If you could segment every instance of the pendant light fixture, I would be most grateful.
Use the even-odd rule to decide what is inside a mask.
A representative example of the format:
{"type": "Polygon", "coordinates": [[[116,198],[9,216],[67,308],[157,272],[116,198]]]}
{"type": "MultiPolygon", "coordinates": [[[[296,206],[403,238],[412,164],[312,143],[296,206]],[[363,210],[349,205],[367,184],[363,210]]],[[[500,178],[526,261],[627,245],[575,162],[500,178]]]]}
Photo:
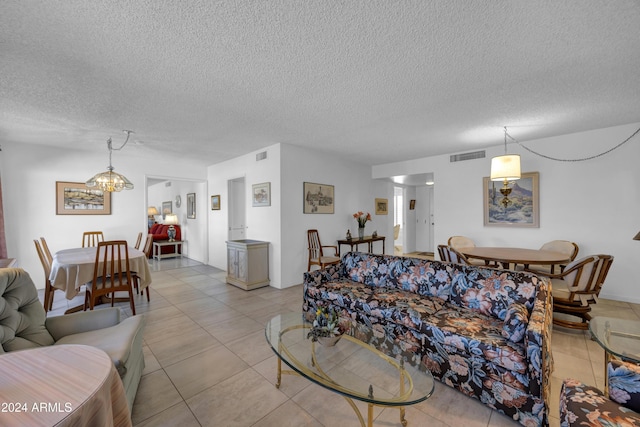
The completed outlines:
{"type": "Polygon", "coordinates": [[[503,186],[500,190],[503,197],[500,203],[504,206],[505,210],[511,202],[508,197],[512,190],[509,186],[509,182],[517,180],[521,178],[520,159],[520,155],[507,154],[507,128],[505,125],[504,130],[504,155],[491,158],[491,172],[490,177],[491,181],[503,181],[503,186]]]}
{"type": "Polygon", "coordinates": [[[134,131],[124,130],[127,135],[125,142],[118,148],[113,149],[111,137],[107,141],[107,145],[109,152],[109,164],[107,171],[99,173],[94,176],[87,181],[86,181],[85,185],[90,188],[97,188],[106,192],[118,192],[124,189],[129,190],[133,189],[134,185],[124,176],[115,172],[112,163],[112,150],[120,151],[126,145],[129,139],[130,135],[134,131]]]}

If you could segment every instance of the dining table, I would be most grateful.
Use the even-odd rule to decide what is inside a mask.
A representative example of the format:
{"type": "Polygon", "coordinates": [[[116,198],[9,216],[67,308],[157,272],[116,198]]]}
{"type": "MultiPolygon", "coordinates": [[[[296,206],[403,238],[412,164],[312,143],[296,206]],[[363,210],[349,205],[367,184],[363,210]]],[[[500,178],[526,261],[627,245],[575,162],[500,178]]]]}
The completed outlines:
{"type": "MultiPolygon", "coordinates": [[[[60,250],[54,254],[49,278],[53,288],[63,290],[67,299],[70,300],[77,296],[82,286],[93,281],[97,247],[86,247],[84,248],[75,248],[60,250]]],[[[128,247],[130,270],[136,273],[140,280],[140,292],[151,284],[151,274],[147,257],[145,253],[132,247],[128,247]]]]}
{"type": "Polygon", "coordinates": [[[504,247],[465,247],[457,249],[468,258],[483,260],[487,262],[493,262],[501,264],[506,269],[514,268],[518,263],[525,266],[534,265],[549,265],[566,264],[571,261],[570,255],[560,252],[536,249],[504,247]]]}
{"type": "Polygon", "coordinates": [[[91,346],[81,345],[61,345],[57,346],[46,346],[3,354],[0,358],[0,425],[4,427],[41,426],[103,426],[107,427],[120,426],[126,427],[131,426],[131,417],[123,384],[111,358],[102,350],[91,346]]]}

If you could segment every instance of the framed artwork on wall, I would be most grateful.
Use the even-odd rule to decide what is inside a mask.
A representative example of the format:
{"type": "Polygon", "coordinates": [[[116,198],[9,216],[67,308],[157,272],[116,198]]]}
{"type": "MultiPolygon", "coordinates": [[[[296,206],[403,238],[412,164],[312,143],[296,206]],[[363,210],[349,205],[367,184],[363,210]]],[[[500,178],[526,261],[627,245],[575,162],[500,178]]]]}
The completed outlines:
{"type": "Polygon", "coordinates": [[[84,183],[56,181],[56,215],[111,215],[111,193],[100,190],[89,188],[84,183]]]}
{"type": "Polygon", "coordinates": [[[211,210],[220,210],[220,195],[214,195],[212,196],[211,197],[211,210]]]}
{"type": "Polygon", "coordinates": [[[271,206],[270,182],[265,183],[255,184],[252,185],[252,206],[257,207],[271,206]]]}
{"type": "Polygon", "coordinates": [[[410,201],[409,208],[410,210],[414,210],[415,209],[415,205],[416,201],[415,199],[411,199],[410,201]]]}
{"type": "Polygon", "coordinates": [[[303,185],[303,213],[308,214],[334,214],[334,186],[332,185],[304,182],[303,185]]]}
{"type": "Polygon", "coordinates": [[[172,213],[172,202],[170,201],[166,201],[162,203],[162,216],[163,220],[166,219],[166,215],[172,213]]]}
{"type": "Polygon", "coordinates": [[[188,193],[187,196],[187,218],[190,219],[195,219],[196,217],[196,194],[194,193],[188,193]]]}
{"type": "Polygon", "coordinates": [[[388,199],[384,198],[376,198],[375,201],[375,211],[376,215],[387,215],[388,213],[388,199]]]}
{"type": "Polygon", "coordinates": [[[507,196],[510,201],[506,208],[501,203],[503,196],[500,191],[503,185],[503,182],[490,181],[489,177],[483,177],[484,226],[491,226],[516,227],[522,227],[539,228],[539,172],[521,173],[521,179],[509,183],[512,192],[507,196]]]}

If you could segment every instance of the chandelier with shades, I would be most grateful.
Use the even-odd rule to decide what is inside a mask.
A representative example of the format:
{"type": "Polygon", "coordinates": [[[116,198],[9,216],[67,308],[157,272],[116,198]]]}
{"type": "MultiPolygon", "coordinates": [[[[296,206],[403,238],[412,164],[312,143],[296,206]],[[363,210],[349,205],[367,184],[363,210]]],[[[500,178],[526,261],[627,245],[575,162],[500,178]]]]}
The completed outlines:
{"type": "Polygon", "coordinates": [[[107,141],[107,145],[109,152],[109,166],[107,167],[107,171],[96,174],[93,177],[86,181],[85,185],[90,188],[97,188],[106,192],[118,192],[124,189],[129,190],[133,189],[134,185],[124,176],[115,172],[112,163],[112,151],[119,151],[126,145],[129,139],[130,135],[134,131],[124,130],[127,135],[125,142],[118,148],[113,148],[111,137],[107,141]]]}

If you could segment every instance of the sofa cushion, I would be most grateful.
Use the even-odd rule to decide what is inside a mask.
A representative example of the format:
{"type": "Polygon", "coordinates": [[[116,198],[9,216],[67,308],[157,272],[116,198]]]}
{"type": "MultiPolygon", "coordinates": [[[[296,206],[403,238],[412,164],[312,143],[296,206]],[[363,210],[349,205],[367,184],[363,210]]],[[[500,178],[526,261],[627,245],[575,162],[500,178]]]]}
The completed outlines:
{"type": "Polygon", "coordinates": [[[507,309],[502,331],[502,336],[513,342],[522,342],[526,333],[527,325],[528,325],[529,313],[525,305],[520,303],[511,303],[507,309]]]}
{"type": "Polygon", "coordinates": [[[448,299],[451,287],[450,265],[438,262],[415,258],[388,256],[353,252],[345,255],[342,260],[345,267],[345,274],[353,281],[380,288],[394,288],[413,292],[423,296],[436,296],[444,300],[448,299]]]}
{"type": "Polygon", "coordinates": [[[344,279],[330,282],[317,287],[307,289],[308,296],[317,300],[327,301],[340,307],[364,312],[372,317],[400,323],[417,330],[422,329],[422,319],[433,314],[442,308],[444,301],[436,297],[424,297],[414,293],[393,288],[385,289],[372,287],[359,282],[344,279]]]}
{"type": "Polygon", "coordinates": [[[528,310],[532,310],[537,289],[538,277],[528,273],[458,265],[456,270],[452,274],[452,285],[450,300],[457,305],[487,315],[492,315],[504,321],[508,306],[514,302],[524,304],[528,310]]]}
{"type": "Polygon", "coordinates": [[[429,322],[425,325],[424,332],[430,339],[430,344],[436,348],[438,352],[442,354],[457,355],[476,363],[486,361],[486,363],[502,367],[510,371],[523,374],[527,372],[527,357],[524,344],[511,342],[502,336],[503,321],[494,317],[480,314],[446,302],[443,308],[429,318],[429,322]]]}

